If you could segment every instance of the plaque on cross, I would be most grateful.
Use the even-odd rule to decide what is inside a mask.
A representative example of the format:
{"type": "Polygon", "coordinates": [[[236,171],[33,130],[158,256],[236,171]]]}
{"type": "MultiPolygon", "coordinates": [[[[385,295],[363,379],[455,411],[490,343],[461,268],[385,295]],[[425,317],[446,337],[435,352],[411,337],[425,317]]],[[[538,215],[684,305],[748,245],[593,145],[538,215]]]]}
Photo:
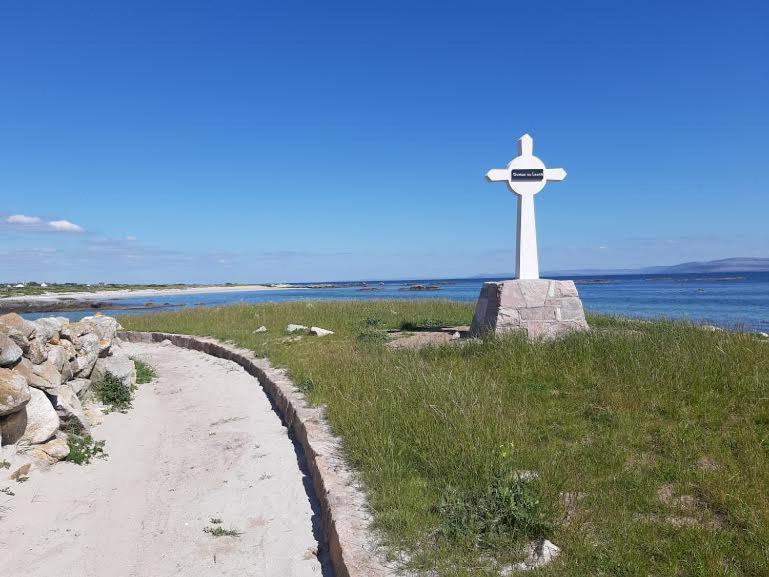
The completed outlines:
{"type": "Polygon", "coordinates": [[[518,219],[516,265],[516,279],[539,279],[539,273],[534,204],[534,195],[541,191],[547,182],[564,180],[567,172],[561,168],[546,168],[543,162],[533,154],[533,138],[525,133],[519,140],[519,154],[503,169],[490,169],[486,175],[487,180],[494,182],[506,182],[512,192],[518,196],[518,219]]]}

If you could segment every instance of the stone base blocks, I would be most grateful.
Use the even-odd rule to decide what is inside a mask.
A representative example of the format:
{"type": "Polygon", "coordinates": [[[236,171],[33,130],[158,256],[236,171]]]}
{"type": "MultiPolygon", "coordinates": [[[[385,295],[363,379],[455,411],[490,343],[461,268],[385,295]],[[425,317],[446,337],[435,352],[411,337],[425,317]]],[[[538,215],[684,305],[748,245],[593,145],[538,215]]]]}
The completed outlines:
{"type": "Polygon", "coordinates": [[[548,280],[544,279],[528,280],[517,279],[498,282],[486,282],[482,287],[471,326],[471,336],[479,337],[494,333],[498,335],[514,331],[524,331],[530,340],[551,340],[572,332],[589,330],[580,298],[574,282],[569,280],[548,280]]]}

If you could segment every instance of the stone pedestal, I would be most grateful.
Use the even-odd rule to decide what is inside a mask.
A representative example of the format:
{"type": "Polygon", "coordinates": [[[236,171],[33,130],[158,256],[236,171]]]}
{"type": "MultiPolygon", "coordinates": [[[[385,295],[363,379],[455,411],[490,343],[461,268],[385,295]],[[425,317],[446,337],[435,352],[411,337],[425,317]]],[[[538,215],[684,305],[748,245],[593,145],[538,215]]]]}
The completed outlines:
{"type": "Polygon", "coordinates": [[[471,336],[479,337],[492,333],[499,335],[512,331],[524,331],[530,340],[554,339],[571,332],[589,330],[581,301],[574,282],[541,279],[531,280],[522,280],[518,279],[499,282],[486,282],[482,287],[471,326],[471,336]]]}

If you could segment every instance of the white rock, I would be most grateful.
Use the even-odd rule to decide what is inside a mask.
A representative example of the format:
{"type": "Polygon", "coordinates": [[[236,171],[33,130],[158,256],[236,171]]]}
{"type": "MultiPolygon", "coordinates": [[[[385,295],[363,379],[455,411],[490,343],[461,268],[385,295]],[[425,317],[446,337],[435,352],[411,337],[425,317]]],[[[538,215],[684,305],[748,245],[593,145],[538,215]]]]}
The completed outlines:
{"type": "MultiPolygon", "coordinates": [[[[48,353],[46,361],[52,363],[56,367],[58,371],[61,371],[64,365],[69,359],[68,353],[61,345],[47,345],[48,353]]],[[[67,340],[62,342],[68,342],[67,340]]]]}
{"type": "Polygon", "coordinates": [[[539,478],[539,474],[535,471],[523,470],[518,471],[514,471],[513,475],[518,481],[527,482],[535,480],[539,478]]]}
{"type": "Polygon", "coordinates": [[[117,355],[98,359],[95,364],[91,376],[92,382],[97,382],[103,379],[106,374],[109,373],[118,378],[127,386],[131,386],[136,384],[136,375],[135,364],[128,356],[117,355]]]}
{"type": "Polygon", "coordinates": [[[81,322],[90,324],[100,340],[113,341],[116,337],[117,331],[121,328],[117,320],[109,316],[97,315],[95,316],[84,317],[81,322]]]}
{"type": "Polygon", "coordinates": [[[21,348],[6,334],[0,333],[0,366],[8,366],[16,363],[21,357],[23,353],[21,348]]]}
{"type": "Polygon", "coordinates": [[[560,553],[561,549],[548,540],[544,540],[532,541],[527,547],[527,556],[525,560],[514,565],[514,569],[521,571],[527,571],[533,569],[542,567],[546,565],[556,558],[560,553]]]}
{"type": "Polygon", "coordinates": [[[39,445],[35,446],[30,452],[34,457],[46,464],[53,464],[64,459],[69,455],[70,451],[67,441],[67,436],[62,434],[61,436],[39,445]]]}
{"type": "Polygon", "coordinates": [[[21,410],[30,400],[30,394],[27,379],[18,371],[5,368],[0,368],[0,416],[5,415],[21,410]]]}
{"type": "Polygon", "coordinates": [[[45,361],[47,357],[46,341],[41,338],[34,338],[29,340],[29,351],[27,355],[30,360],[33,364],[39,364],[45,361]]]}
{"type": "Polygon", "coordinates": [[[311,327],[310,330],[310,334],[316,336],[325,336],[334,334],[334,332],[329,330],[318,327],[311,327]]]}
{"type": "Polygon", "coordinates": [[[45,393],[35,388],[29,388],[31,400],[20,410],[2,418],[2,434],[5,442],[10,443],[23,442],[21,443],[37,444],[44,443],[54,436],[60,425],[59,417],[45,393]]]}
{"type": "Polygon", "coordinates": [[[90,389],[91,383],[91,379],[80,378],[76,378],[71,380],[66,383],[73,391],[79,398],[83,398],[87,394],[90,389]]]}
{"type": "Polygon", "coordinates": [[[58,391],[58,387],[62,384],[62,377],[59,369],[50,361],[45,361],[44,363],[32,366],[32,372],[43,380],[42,382],[33,382],[33,386],[44,389],[47,393],[55,395],[58,391]]]}
{"type": "Polygon", "coordinates": [[[85,416],[80,400],[75,392],[68,384],[64,384],[59,389],[59,393],[56,398],[56,409],[58,414],[65,422],[74,421],[84,431],[90,434],[90,429],[89,424],[85,416]]]}
{"type": "Polygon", "coordinates": [[[78,353],[85,354],[93,352],[98,352],[99,348],[99,337],[94,333],[85,333],[81,335],[80,334],[75,347],[78,353]]]}
{"type": "Polygon", "coordinates": [[[268,329],[264,326],[260,326],[260,327],[254,330],[253,333],[263,333],[268,331],[268,329]]]}
{"type": "Polygon", "coordinates": [[[35,326],[35,338],[42,343],[46,343],[51,340],[58,339],[60,335],[60,330],[62,326],[61,322],[52,317],[43,318],[37,319],[33,322],[35,326]]]}
{"type": "Polygon", "coordinates": [[[286,330],[287,332],[291,333],[300,331],[304,331],[308,329],[306,326],[297,324],[288,324],[286,330]]]}
{"type": "Polygon", "coordinates": [[[712,325],[702,325],[702,329],[709,332],[723,332],[723,328],[712,325]]]}
{"type": "Polygon", "coordinates": [[[29,339],[17,328],[0,325],[0,333],[5,333],[22,351],[22,355],[28,355],[30,346],[29,339]]]}
{"type": "Polygon", "coordinates": [[[769,338],[769,333],[765,332],[758,332],[757,335],[762,338],[769,338]]]}

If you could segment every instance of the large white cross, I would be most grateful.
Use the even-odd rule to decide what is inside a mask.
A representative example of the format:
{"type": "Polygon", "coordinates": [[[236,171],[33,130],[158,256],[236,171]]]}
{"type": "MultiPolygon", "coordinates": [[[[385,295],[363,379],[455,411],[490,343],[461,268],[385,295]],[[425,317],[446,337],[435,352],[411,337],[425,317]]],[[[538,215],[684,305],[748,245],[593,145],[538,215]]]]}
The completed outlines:
{"type": "Polygon", "coordinates": [[[548,169],[540,159],[533,155],[533,138],[525,133],[519,140],[519,155],[512,160],[505,169],[491,169],[485,176],[491,182],[505,181],[512,192],[518,195],[518,217],[516,271],[516,279],[539,279],[539,272],[534,205],[534,195],[541,191],[548,181],[560,181],[565,179],[567,173],[563,168],[548,169]]]}

